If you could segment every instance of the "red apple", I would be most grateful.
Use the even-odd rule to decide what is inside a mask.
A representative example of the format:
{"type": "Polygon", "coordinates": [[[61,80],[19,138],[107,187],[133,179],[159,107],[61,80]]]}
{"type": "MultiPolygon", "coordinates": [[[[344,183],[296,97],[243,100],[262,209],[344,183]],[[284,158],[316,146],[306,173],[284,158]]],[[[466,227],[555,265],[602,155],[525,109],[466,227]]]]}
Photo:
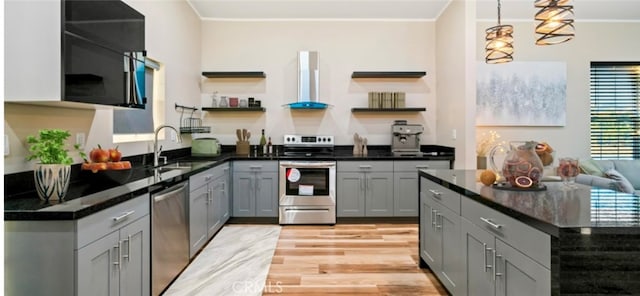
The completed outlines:
{"type": "Polygon", "coordinates": [[[90,153],[90,159],[92,162],[101,163],[105,163],[109,161],[109,154],[108,150],[103,150],[99,144],[98,147],[91,150],[90,153]]]}
{"type": "Polygon", "coordinates": [[[114,147],[116,148],[112,148],[108,150],[109,154],[109,157],[110,161],[115,162],[116,162],[120,161],[122,157],[122,153],[118,150],[118,146],[114,147]]]}

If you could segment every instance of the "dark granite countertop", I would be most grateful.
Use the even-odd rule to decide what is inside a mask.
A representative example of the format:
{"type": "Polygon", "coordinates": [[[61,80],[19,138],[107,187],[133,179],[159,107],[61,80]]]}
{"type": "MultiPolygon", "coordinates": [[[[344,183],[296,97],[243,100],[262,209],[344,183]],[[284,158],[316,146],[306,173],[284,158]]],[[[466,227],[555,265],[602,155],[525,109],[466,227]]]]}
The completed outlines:
{"type": "Polygon", "coordinates": [[[547,189],[543,191],[511,191],[485,186],[477,181],[478,171],[474,170],[420,170],[420,175],[463,195],[517,219],[549,234],[557,237],[560,230],[574,228],[640,228],[640,196],[615,191],[607,189],[601,189],[580,184],[575,184],[575,188],[566,188],[562,182],[543,182],[547,189]]]}
{"type": "MultiPolygon", "coordinates": [[[[272,156],[239,156],[227,149],[223,148],[224,153],[215,157],[193,157],[183,154],[177,157],[169,157],[174,161],[191,163],[191,168],[160,171],[134,163],[134,168],[130,170],[92,173],[87,171],[76,171],[71,183],[64,202],[45,202],[40,200],[33,189],[26,192],[7,192],[7,182],[27,178],[32,179],[32,174],[26,173],[17,174],[9,179],[5,176],[4,220],[71,220],[78,219],[149,192],[149,187],[164,182],[177,182],[187,179],[193,175],[228,161],[259,160],[338,160],[342,161],[357,160],[446,160],[452,162],[454,157],[451,148],[432,145],[425,148],[425,156],[394,156],[384,147],[374,147],[367,156],[353,156],[351,148],[347,147],[337,147],[333,156],[314,156],[308,157],[276,155],[272,156]]],[[[33,188],[27,181],[26,187],[33,188]]]]}

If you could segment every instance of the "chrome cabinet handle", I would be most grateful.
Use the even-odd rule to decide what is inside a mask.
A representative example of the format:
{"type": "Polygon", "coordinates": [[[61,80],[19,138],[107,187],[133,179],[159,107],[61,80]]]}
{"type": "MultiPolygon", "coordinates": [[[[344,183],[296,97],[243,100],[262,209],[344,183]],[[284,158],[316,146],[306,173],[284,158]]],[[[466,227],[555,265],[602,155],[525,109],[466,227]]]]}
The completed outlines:
{"type": "Polygon", "coordinates": [[[437,223],[436,219],[436,215],[437,211],[433,209],[431,211],[431,218],[432,228],[435,229],[437,223]]]}
{"type": "Polygon", "coordinates": [[[211,175],[206,175],[205,177],[205,181],[207,181],[211,180],[213,176],[211,175]]]}
{"type": "Polygon", "coordinates": [[[427,190],[432,193],[433,196],[439,199],[441,198],[442,192],[439,192],[435,190],[431,189],[427,190]]]}
{"type": "Polygon", "coordinates": [[[436,229],[441,229],[442,227],[442,214],[441,214],[436,211],[436,229]],[[439,216],[440,220],[440,224],[438,225],[437,221],[439,216]]]}
{"type": "Polygon", "coordinates": [[[362,169],[370,169],[373,167],[370,165],[359,165],[359,168],[362,169]]]}
{"type": "Polygon", "coordinates": [[[115,217],[112,218],[114,222],[118,222],[135,213],[135,211],[133,210],[126,212],[119,216],[115,217]]]}
{"type": "Polygon", "coordinates": [[[496,229],[500,229],[503,225],[502,224],[498,224],[494,222],[490,219],[482,217],[480,217],[481,220],[496,229]]]}
{"type": "Polygon", "coordinates": [[[127,243],[127,254],[123,254],[122,257],[127,259],[127,262],[130,262],[131,248],[131,235],[129,235],[127,239],[126,239],[122,241],[127,243]]]}
{"type": "Polygon", "coordinates": [[[112,248],[117,249],[117,254],[116,258],[117,258],[115,262],[113,262],[113,265],[117,267],[118,270],[120,270],[120,264],[121,250],[120,252],[121,245],[121,241],[117,241],[119,242],[112,248]]]}
{"type": "Polygon", "coordinates": [[[493,265],[494,269],[493,278],[494,282],[496,281],[497,277],[502,276],[503,274],[497,272],[497,258],[502,258],[502,255],[496,254],[496,250],[494,249],[492,250],[493,256],[493,265]]]}
{"type": "Polygon", "coordinates": [[[424,169],[429,168],[429,165],[416,165],[415,167],[418,169],[424,169]]]}
{"type": "Polygon", "coordinates": [[[250,169],[262,169],[263,166],[261,165],[252,165],[251,164],[250,169]]]}
{"type": "Polygon", "coordinates": [[[483,243],[483,248],[484,268],[484,272],[487,272],[488,270],[493,268],[493,265],[491,265],[487,264],[487,252],[491,252],[494,250],[491,248],[487,248],[487,244],[485,243],[483,243]]]}
{"type": "Polygon", "coordinates": [[[260,191],[261,189],[261,183],[259,179],[258,179],[256,175],[256,191],[260,191]]]}

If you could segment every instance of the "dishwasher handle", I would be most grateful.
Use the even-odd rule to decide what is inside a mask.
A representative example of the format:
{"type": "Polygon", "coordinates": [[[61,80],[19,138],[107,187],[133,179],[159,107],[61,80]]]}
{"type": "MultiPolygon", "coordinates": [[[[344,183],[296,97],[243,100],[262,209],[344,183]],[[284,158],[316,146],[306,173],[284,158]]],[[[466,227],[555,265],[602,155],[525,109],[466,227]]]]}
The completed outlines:
{"type": "Polygon", "coordinates": [[[167,198],[173,197],[172,196],[176,193],[182,191],[188,186],[188,182],[185,182],[178,184],[160,192],[154,194],[153,201],[155,202],[159,202],[167,198]]]}

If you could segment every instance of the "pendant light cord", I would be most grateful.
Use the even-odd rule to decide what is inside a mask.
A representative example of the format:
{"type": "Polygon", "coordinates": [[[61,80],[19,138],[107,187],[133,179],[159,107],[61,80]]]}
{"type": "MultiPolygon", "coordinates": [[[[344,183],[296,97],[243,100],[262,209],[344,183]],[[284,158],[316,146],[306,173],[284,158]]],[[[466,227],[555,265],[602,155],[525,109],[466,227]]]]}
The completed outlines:
{"type": "Polygon", "coordinates": [[[498,2],[497,8],[498,12],[498,24],[500,27],[501,23],[501,5],[500,0],[496,1],[498,2]]]}

